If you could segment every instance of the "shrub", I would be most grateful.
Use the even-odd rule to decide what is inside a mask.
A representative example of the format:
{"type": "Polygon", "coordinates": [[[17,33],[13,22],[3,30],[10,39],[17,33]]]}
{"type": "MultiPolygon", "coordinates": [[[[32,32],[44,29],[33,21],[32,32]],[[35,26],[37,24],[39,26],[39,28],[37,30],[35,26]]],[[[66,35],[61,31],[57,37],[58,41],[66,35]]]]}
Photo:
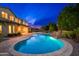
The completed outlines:
{"type": "Polygon", "coordinates": [[[9,37],[21,36],[21,33],[17,32],[19,33],[16,33],[8,34],[8,38],[9,37]]]}
{"type": "Polygon", "coordinates": [[[79,28],[76,29],[75,28],[73,32],[75,33],[75,37],[76,36],[74,41],[79,42],[79,28]]]}
{"type": "Polygon", "coordinates": [[[65,38],[72,39],[76,42],[79,42],[79,28],[76,28],[78,29],[74,29],[73,31],[67,31],[62,33],[62,37],[65,38]]]}
{"type": "Polygon", "coordinates": [[[62,37],[65,38],[70,38],[71,32],[67,31],[66,31],[62,33],[62,37]]]}

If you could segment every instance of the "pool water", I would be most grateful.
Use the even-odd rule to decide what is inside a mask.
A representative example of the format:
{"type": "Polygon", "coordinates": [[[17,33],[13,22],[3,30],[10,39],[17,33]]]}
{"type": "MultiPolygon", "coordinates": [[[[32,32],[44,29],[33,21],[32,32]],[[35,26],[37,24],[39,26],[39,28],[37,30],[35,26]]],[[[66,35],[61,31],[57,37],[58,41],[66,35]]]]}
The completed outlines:
{"type": "Polygon", "coordinates": [[[14,48],[15,48],[16,51],[27,54],[43,54],[52,52],[56,51],[60,49],[64,46],[64,44],[61,40],[54,38],[48,34],[35,34],[31,36],[25,40],[22,41],[16,44],[14,48]]]}

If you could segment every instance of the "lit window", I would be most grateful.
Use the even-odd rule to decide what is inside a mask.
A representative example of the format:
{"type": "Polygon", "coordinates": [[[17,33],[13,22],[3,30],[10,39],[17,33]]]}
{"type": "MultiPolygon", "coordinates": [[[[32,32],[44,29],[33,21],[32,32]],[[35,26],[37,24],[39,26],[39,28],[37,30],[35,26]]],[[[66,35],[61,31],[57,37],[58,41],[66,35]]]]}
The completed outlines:
{"type": "Polygon", "coordinates": [[[15,22],[18,23],[19,23],[19,21],[16,17],[15,22]]]}
{"type": "Polygon", "coordinates": [[[9,33],[11,33],[11,25],[9,25],[9,33]]]}
{"type": "Polygon", "coordinates": [[[2,13],[2,18],[6,17],[5,16],[5,13],[3,11],[2,13]]]}
{"type": "Polygon", "coordinates": [[[5,13],[5,18],[8,19],[8,15],[9,14],[5,13]]]}
{"type": "Polygon", "coordinates": [[[23,24],[26,25],[26,24],[23,20],[23,24]]]}
{"type": "Polygon", "coordinates": [[[2,12],[2,18],[8,19],[8,14],[4,12],[2,12]]]}
{"type": "Polygon", "coordinates": [[[0,33],[2,33],[2,25],[0,23],[0,33]]]}
{"type": "Polygon", "coordinates": [[[24,22],[23,23],[24,25],[24,22]]]}
{"type": "Polygon", "coordinates": [[[13,33],[15,33],[15,26],[13,24],[13,33]]]}
{"type": "Polygon", "coordinates": [[[21,20],[19,18],[19,23],[21,23],[21,20]]]}
{"type": "Polygon", "coordinates": [[[14,17],[12,16],[10,16],[10,21],[13,21],[14,19],[14,17]]]}

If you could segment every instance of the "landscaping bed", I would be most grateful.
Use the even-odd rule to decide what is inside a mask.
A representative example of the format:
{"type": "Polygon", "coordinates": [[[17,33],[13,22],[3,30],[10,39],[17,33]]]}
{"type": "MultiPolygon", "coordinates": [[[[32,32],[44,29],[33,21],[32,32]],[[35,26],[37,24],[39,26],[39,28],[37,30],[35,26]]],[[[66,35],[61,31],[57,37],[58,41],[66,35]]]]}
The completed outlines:
{"type": "Polygon", "coordinates": [[[13,34],[8,34],[7,37],[12,37],[21,36],[21,33],[11,33],[13,34]]]}
{"type": "Polygon", "coordinates": [[[13,34],[8,34],[7,36],[3,36],[1,33],[0,38],[0,42],[7,40],[8,40],[8,38],[12,37],[21,36],[21,33],[13,33],[15,34],[11,33],[13,34]]]}
{"type": "Polygon", "coordinates": [[[71,39],[76,42],[79,43],[79,29],[76,29],[72,31],[62,31],[62,38],[66,38],[71,39]]]}

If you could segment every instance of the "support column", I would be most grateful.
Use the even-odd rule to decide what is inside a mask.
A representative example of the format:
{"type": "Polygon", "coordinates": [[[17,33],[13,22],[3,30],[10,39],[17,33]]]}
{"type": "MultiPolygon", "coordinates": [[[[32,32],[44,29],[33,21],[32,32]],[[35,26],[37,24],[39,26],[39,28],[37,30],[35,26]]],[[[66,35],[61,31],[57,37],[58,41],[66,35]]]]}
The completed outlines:
{"type": "Polygon", "coordinates": [[[2,26],[2,32],[3,36],[7,36],[8,32],[8,24],[7,23],[3,23],[2,26]]]}

